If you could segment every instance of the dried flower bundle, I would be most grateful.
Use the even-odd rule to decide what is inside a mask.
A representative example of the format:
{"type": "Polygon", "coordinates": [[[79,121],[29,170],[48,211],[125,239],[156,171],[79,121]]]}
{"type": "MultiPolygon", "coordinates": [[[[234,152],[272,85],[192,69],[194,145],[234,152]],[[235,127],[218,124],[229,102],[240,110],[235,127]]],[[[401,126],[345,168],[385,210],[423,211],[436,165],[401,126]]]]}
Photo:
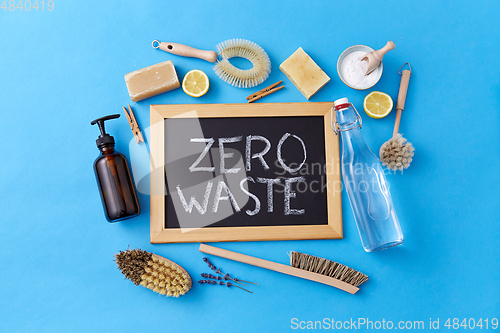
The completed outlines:
{"type": "MultiPolygon", "coordinates": [[[[199,284],[220,285],[225,285],[228,287],[233,287],[231,286],[237,287],[241,289],[250,293],[252,293],[252,292],[237,285],[233,284],[230,282],[229,281],[227,282],[220,281],[218,282],[214,280],[199,280],[198,282],[199,284]]],[[[209,274],[203,273],[200,275],[204,276],[205,274],[207,275],[209,274]]]]}
{"type": "Polygon", "coordinates": [[[203,259],[212,270],[216,272],[215,273],[222,275],[224,280],[231,280],[234,282],[239,283],[246,286],[243,282],[249,283],[252,284],[257,285],[259,284],[248,281],[243,280],[233,277],[231,277],[229,273],[223,274],[220,268],[218,268],[210,262],[208,258],[206,257],[203,258],[203,259]]]}
{"type": "Polygon", "coordinates": [[[251,283],[257,285],[257,284],[252,282],[246,281],[231,277],[229,273],[223,274],[220,268],[218,268],[210,262],[208,258],[204,257],[203,259],[207,264],[211,270],[220,275],[215,275],[207,273],[201,273],[201,276],[207,280],[199,280],[198,283],[201,284],[207,284],[214,285],[218,284],[221,285],[225,285],[228,287],[234,286],[246,291],[252,294],[252,292],[228,281],[231,280],[236,283],[246,286],[243,282],[251,283]],[[220,281],[224,280],[228,282],[220,281]]]}

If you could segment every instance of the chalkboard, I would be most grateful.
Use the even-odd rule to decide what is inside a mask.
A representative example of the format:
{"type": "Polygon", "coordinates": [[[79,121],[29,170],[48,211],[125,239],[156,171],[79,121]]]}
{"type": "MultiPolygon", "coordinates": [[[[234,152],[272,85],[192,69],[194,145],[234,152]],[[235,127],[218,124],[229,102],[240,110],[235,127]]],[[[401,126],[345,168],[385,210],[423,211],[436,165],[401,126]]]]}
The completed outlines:
{"type": "Polygon", "coordinates": [[[338,140],[331,129],[332,103],[295,103],[257,104],[161,105],[151,105],[151,160],[156,169],[162,172],[151,172],[151,243],[259,240],[342,238],[342,229],[338,140]]]}

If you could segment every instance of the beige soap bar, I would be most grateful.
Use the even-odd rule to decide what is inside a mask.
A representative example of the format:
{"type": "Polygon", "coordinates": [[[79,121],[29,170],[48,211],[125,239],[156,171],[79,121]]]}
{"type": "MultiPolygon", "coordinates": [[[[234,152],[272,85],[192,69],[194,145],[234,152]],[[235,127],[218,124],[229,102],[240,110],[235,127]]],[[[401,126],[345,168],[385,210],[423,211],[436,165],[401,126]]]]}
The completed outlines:
{"type": "Polygon", "coordinates": [[[130,97],[133,102],[137,102],[153,96],[179,88],[180,85],[173,62],[169,60],[164,62],[134,71],[125,75],[125,80],[130,97]]]}
{"type": "Polygon", "coordinates": [[[329,82],[330,78],[326,74],[300,46],[293,54],[280,65],[280,69],[308,100],[320,89],[329,82]]]}

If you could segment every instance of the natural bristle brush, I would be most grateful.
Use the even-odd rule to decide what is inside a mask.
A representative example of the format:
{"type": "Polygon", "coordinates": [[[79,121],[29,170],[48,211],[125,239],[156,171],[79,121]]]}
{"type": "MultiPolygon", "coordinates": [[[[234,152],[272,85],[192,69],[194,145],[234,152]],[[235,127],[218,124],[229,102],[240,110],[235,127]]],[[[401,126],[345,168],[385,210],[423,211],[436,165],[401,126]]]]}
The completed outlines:
{"type": "Polygon", "coordinates": [[[293,251],[289,253],[290,261],[290,266],[311,272],[320,274],[334,278],[357,287],[368,280],[368,276],[347,266],[327,259],[298,252],[293,251]]]}
{"type": "Polygon", "coordinates": [[[368,280],[368,276],[344,265],[325,259],[297,252],[290,252],[290,266],[285,265],[242,254],[203,244],[201,244],[199,250],[201,252],[240,262],[286,274],[314,281],[332,286],[343,290],[352,294],[354,294],[359,290],[359,286],[368,280]]]}
{"type": "Polygon", "coordinates": [[[152,44],[153,48],[162,50],[177,55],[187,57],[193,57],[216,63],[214,67],[215,73],[224,81],[234,86],[241,88],[250,88],[260,84],[268,78],[271,70],[271,63],[269,57],[262,47],[253,42],[243,39],[232,39],[223,42],[217,45],[218,54],[214,51],[199,50],[186,45],[175,43],[160,42],[156,39],[152,44]],[[252,63],[253,67],[247,70],[240,69],[231,64],[228,60],[235,57],[240,57],[246,59],[252,63]]]}
{"type": "Polygon", "coordinates": [[[382,145],[379,153],[382,164],[395,171],[398,170],[402,171],[404,169],[408,168],[414,155],[414,146],[404,138],[399,132],[399,126],[401,118],[401,114],[404,107],[410,77],[412,72],[411,67],[407,62],[401,68],[399,73],[402,75],[401,80],[397,103],[397,112],[394,130],[393,133],[393,137],[382,145]],[[401,70],[407,63],[410,69],[411,70],[404,70],[401,74],[401,70]]]}
{"type": "Polygon", "coordinates": [[[139,249],[129,249],[125,251],[121,251],[114,256],[119,269],[123,273],[126,278],[131,280],[134,284],[143,286],[156,292],[162,295],[177,297],[184,294],[189,291],[192,285],[192,281],[190,276],[185,269],[173,262],[165,258],[149,252],[139,249]]]}

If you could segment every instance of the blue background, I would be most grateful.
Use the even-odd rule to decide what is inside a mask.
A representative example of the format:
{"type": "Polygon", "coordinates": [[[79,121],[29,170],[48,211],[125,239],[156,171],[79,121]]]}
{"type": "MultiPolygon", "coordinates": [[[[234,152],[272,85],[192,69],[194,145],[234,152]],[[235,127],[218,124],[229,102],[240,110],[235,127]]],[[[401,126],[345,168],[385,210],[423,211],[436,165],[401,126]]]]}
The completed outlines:
{"type": "Polygon", "coordinates": [[[0,118],[1,122],[0,209],[2,213],[0,233],[0,332],[115,332],[136,331],[223,332],[292,331],[291,320],[356,319],[410,321],[440,319],[441,330],[447,318],[500,318],[499,257],[499,119],[500,77],[498,72],[500,3],[493,1],[260,1],[251,2],[165,1],[74,1],[54,0],[54,11],[12,11],[0,9],[0,118]],[[99,131],[89,121],[104,115],[122,112],[122,117],[106,126],[117,142],[117,150],[129,157],[129,143],[133,137],[121,107],[131,103],[142,129],[149,126],[149,104],[181,103],[242,103],[248,94],[283,79],[286,89],[267,97],[261,102],[305,102],[304,98],[277,67],[300,45],[332,79],[310,102],[330,101],[347,96],[362,113],[364,139],[375,152],[392,134],[395,112],[380,120],[370,119],[362,110],[362,102],[367,93],[376,89],[390,94],[396,103],[400,79],[398,68],[409,61],[414,69],[400,130],[417,149],[412,166],[401,175],[388,175],[394,202],[405,237],[404,246],[375,253],[364,253],[347,197],[343,192],[344,240],[219,243],[220,247],[287,264],[287,251],[295,250],[335,260],[366,273],[371,278],[355,296],[334,288],[215,257],[213,263],[236,276],[261,283],[250,295],[238,289],[195,285],[187,295],[178,299],[162,297],[125,279],[117,269],[112,255],[129,247],[139,247],[174,260],[188,270],[194,279],[207,269],[196,244],[149,245],[149,196],[140,193],[141,216],[123,223],[108,224],[104,218],[91,164],[99,153],[94,143],[99,131]],[[260,44],[269,54],[273,67],[270,78],[258,88],[237,89],[219,80],[208,62],[174,56],[151,48],[154,39],[188,44],[203,49],[214,49],[218,43],[233,38],[245,38],[260,44]],[[193,68],[204,70],[212,81],[209,92],[200,99],[190,98],[180,89],[137,103],[130,102],[123,74],[166,60],[173,60],[180,79],[193,68]],[[378,49],[391,39],[397,47],[384,58],[384,73],[378,85],[367,91],[354,91],[343,84],[336,73],[336,61],[341,52],[351,45],[364,44],[378,49]]]}

